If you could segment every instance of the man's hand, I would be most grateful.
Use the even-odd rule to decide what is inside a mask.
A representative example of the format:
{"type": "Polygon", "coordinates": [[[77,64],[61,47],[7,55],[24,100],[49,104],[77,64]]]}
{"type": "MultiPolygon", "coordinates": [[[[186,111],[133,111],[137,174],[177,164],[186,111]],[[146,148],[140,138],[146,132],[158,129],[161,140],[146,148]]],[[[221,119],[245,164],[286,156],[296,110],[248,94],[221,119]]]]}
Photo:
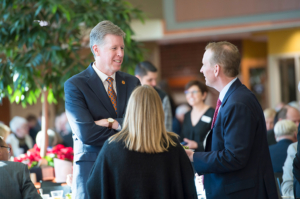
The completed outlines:
{"type": "Polygon", "coordinates": [[[185,149],[186,152],[188,157],[189,157],[190,161],[193,162],[193,156],[194,152],[188,149],[185,149]]]}
{"type": "MultiPolygon", "coordinates": [[[[94,124],[104,127],[108,127],[109,125],[109,123],[107,119],[102,119],[94,122],[96,123],[94,124]]],[[[118,129],[119,125],[119,124],[115,119],[112,126],[112,129],[116,129],[114,130],[118,129]]]]}
{"type": "Polygon", "coordinates": [[[186,138],[185,138],[182,140],[188,144],[184,145],[187,146],[191,149],[197,149],[198,147],[198,143],[192,140],[190,140],[186,138]]]}

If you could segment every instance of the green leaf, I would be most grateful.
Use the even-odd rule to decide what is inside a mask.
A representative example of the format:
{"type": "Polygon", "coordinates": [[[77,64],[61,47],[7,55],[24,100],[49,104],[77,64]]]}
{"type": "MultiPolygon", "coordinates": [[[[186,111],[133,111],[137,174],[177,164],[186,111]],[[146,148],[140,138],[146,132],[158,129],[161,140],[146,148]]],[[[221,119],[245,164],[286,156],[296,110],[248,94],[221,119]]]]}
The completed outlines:
{"type": "Polygon", "coordinates": [[[41,4],[36,11],[34,16],[36,17],[40,12],[43,7],[42,6],[41,4]]]}

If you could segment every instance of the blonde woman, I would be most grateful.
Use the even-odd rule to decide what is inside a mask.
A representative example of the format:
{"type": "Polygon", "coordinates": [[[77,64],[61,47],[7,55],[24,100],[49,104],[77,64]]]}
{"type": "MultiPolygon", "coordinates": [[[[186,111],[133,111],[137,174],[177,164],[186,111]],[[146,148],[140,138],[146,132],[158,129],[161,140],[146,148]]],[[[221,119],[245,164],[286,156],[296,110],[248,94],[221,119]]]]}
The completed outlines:
{"type": "Polygon", "coordinates": [[[274,128],[274,120],[276,113],[276,111],[275,110],[271,108],[268,108],[264,110],[264,114],[266,125],[267,131],[268,131],[274,128]]]}
{"type": "Polygon", "coordinates": [[[89,198],[96,199],[121,199],[125,198],[136,199],[150,199],[154,198],[159,199],[192,199],[197,198],[194,181],[194,173],[190,162],[183,148],[179,143],[175,133],[167,132],[164,125],[164,114],[161,101],[156,91],[151,87],[146,85],[136,88],[133,92],[129,100],[126,112],[122,131],[109,138],[105,143],[99,154],[88,179],[87,183],[87,187],[89,198]]]}

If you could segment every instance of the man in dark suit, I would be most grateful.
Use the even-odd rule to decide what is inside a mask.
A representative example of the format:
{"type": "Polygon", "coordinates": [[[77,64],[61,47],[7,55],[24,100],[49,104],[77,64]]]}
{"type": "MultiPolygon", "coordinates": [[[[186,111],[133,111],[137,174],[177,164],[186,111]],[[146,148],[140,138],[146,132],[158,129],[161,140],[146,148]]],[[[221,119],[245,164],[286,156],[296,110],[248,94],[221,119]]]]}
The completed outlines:
{"type": "Polygon", "coordinates": [[[30,178],[29,171],[27,165],[23,164],[24,163],[12,162],[8,161],[9,158],[10,148],[0,136],[0,188],[0,199],[21,199],[19,198],[27,199],[41,199],[40,195],[38,194],[36,189],[30,178]]]}
{"type": "Polygon", "coordinates": [[[269,146],[270,153],[273,169],[275,173],[283,173],[283,166],[285,161],[287,157],[287,150],[290,144],[297,141],[297,127],[295,123],[289,120],[282,120],[277,122],[274,128],[275,136],[277,143],[273,145],[269,146]]]}
{"type": "Polygon", "coordinates": [[[123,40],[125,33],[119,27],[108,21],[102,21],[91,30],[90,37],[90,47],[95,58],[95,62],[91,63],[87,69],[71,78],[65,82],[65,104],[67,116],[73,133],[74,147],[73,186],[72,186],[73,198],[80,199],[84,199],[88,197],[86,194],[86,183],[90,171],[100,150],[107,139],[121,129],[122,124],[127,102],[133,90],[140,84],[139,80],[135,77],[119,71],[123,60],[124,52],[124,44],[123,40]]]}
{"type": "Polygon", "coordinates": [[[198,174],[204,174],[204,185],[207,199],[239,199],[244,198],[267,199],[265,198],[273,199],[278,198],[275,182],[266,136],[266,126],[262,109],[254,94],[243,85],[237,77],[239,72],[240,59],[240,55],[237,47],[228,42],[215,42],[207,45],[202,61],[203,65],[200,71],[204,74],[207,85],[214,88],[220,92],[219,98],[212,124],[212,129],[207,138],[205,152],[193,152],[187,149],[186,151],[191,161],[194,161],[194,165],[195,169],[198,174]]]}

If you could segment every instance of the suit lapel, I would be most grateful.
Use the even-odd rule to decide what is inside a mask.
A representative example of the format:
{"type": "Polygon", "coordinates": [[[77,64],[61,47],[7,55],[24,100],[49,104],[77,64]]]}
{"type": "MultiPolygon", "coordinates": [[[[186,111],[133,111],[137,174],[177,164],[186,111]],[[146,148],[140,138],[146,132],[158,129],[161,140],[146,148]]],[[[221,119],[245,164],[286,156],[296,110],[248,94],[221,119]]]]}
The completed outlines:
{"type": "Polygon", "coordinates": [[[126,83],[125,79],[120,72],[116,72],[116,78],[117,96],[117,114],[118,118],[124,117],[123,116],[124,110],[126,103],[126,83]]]}
{"type": "Polygon", "coordinates": [[[111,116],[115,118],[117,116],[112,104],[109,98],[102,82],[100,78],[97,74],[92,67],[92,62],[88,68],[89,76],[87,80],[87,83],[92,90],[99,99],[103,105],[104,108],[108,111],[111,116]]]}

